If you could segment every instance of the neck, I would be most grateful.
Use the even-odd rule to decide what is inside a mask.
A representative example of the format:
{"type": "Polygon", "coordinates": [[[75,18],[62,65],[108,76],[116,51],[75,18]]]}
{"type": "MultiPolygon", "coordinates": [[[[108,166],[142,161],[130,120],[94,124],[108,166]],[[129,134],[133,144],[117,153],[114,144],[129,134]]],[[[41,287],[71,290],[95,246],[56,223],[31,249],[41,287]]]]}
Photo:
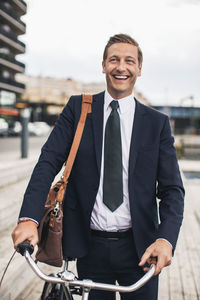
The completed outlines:
{"type": "Polygon", "coordinates": [[[116,100],[120,100],[121,99],[129,96],[133,94],[133,91],[127,92],[129,93],[125,92],[121,92],[121,94],[119,91],[115,92],[116,91],[110,90],[108,87],[107,90],[111,97],[116,100]]]}

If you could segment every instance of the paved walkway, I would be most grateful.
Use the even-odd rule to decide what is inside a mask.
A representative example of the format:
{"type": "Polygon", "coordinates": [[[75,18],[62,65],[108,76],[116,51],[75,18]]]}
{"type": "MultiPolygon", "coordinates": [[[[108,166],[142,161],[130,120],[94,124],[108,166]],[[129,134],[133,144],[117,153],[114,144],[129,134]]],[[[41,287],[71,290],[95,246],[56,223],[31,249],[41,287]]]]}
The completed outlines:
{"type": "Polygon", "coordinates": [[[169,267],[165,268],[160,277],[159,299],[166,300],[193,300],[200,299],[200,180],[185,180],[186,197],[185,204],[185,212],[184,221],[182,226],[181,231],[172,265],[169,267]]]}
{"type": "MultiPolygon", "coordinates": [[[[200,180],[197,181],[193,180],[184,180],[185,190],[186,188],[185,215],[181,231],[172,265],[163,270],[160,276],[159,295],[158,300],[200,300],[200,180]]],[[[21,296],[15,300],[38,300],[43,283],[36,278],[30,287],[30,289],[20,295],[21,296]]],[[[75,270],[74,264],[71,264],[71,270],[75,270]]],[[[77,295],[75,299],[81,299],[77,295]]],[[[116,299],[120,299],[118,295],[116,299]]]]}
{"type": "MultiPolygon", "coordinates": [[[[166,268],[163,271],[160,277],[159,300],[200,300],[200,216],[200,180],[184,180],[186,192],[185,211],[185,216],[173,262],[171,266],[166,268]]],[[[35,277],[31,272],[27,272],[26,263],[22,264],[22,258],[18,255],[12,264],[12,266],[6,277],[11,279],[9,284],[6,279],[4,283],[4,287],[7,283],[9,286],[10,294],[9,298],[1,298],[5,300],[38,300],[39,298],[43,282],[35,277]],[[29,283],[25,290],[17,298],[12,296],[11,290],[15,290],[18,289],[17,280],[21,282],[22,284],[26,282],[29,283]],[[13,278],[8,274],[12,274],[14,267],[17,271],[18,277],[13,278]],[[14,281],[17,286],[14,286],[14,281]]],[[[14,223],[18,212],[17,204],[22,196],[25,186],[27,183],[27,179],[24,179],[15,184],[12,185],[8,193],[5,188],[0,188],[1,208],[2,215],[1,219],[5,218],[5,211],[4,206],[9,207],[7,210],[8,216],[11,211],[11,207],[15,208],[15,212],[12,212],[14,223]]],[[[6,230],[1,234],[0,261],[1,269],[3,269],[13,250],[10,235],[13,225],[8,223],[6,230]]],[[[200,173],[200,161],[191,162],[185,161],[180,161],[180,165],[182,170],[190,172],[195,171],[200,173]]],[[[16,160],[16,164],[14,158],[12,162],[12,167],[15,165],[20,170],[19,160],[16,160]]],[[[7,163],[2,163],[0,167],[0,171],[5,167],[7,163]]],[[[50,272],[50,267],[45,267],[46,274],[50,272]]],[[[74,269],[73,263],[70,268],[74,269]]],[[[11,220],[7,216],[6,220],[11,220]]],[[[80,297],[76,297],[75,299],[80,299],[80,297]]],[[[31,160],[32,159],[28,159],[27,162],[31,160]]],[[[4,221],[1,225],[6,223],[4,221]]],[[[25,164],[23,160],[22,164],[25,164]]]]}

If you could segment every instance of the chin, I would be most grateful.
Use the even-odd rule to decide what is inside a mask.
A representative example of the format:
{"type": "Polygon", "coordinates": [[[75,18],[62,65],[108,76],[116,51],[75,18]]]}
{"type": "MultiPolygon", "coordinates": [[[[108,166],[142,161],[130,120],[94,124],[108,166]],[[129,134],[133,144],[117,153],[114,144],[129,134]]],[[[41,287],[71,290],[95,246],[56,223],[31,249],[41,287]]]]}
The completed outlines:
{"type": "Polygon", "coordinates": [[[129,90],[125,89],[121,87],[122,88],[119,87],[114,89],[113,90],[117,93],[129,93],[129,90]]]}

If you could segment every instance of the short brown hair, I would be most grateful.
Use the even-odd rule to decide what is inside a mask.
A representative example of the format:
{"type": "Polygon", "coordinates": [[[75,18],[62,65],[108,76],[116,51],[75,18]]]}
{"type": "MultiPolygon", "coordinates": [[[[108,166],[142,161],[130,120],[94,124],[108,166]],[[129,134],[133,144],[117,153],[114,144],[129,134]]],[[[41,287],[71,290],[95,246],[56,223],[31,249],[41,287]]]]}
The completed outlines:
{"type": "Polygon", "coordinates": [[[143,55],[141,50],[137,41],[130,36],[126,34],[117,34],[113,36],[108,40],[108,41],[105,47],[103,55],[103,60],[105,61],[107,57],[108,48],[112,45],[116,43],[126,43],[131,44],[137,47],[138,49],[138,56],[139,66],[142,63],[143,59],[143,55]]]}

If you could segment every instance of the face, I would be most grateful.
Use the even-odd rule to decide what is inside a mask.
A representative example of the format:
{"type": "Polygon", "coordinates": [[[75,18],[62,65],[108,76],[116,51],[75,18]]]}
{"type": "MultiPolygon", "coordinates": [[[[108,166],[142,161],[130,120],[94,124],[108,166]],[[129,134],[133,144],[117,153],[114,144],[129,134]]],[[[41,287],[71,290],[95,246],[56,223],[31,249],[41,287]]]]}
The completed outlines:
{"type": "Polygon", "coordinates": [[[142,65],[138,63],[138,51],[137,47],[131,44],[125,43],[115,43],[108,48],[106,60],[102,62],[103,71],[106,75],[107,88],[110,95],[115,99],[119,99],[131,95],[135,83],[138,76],[141,76],[141,69],[142,65]]]}

